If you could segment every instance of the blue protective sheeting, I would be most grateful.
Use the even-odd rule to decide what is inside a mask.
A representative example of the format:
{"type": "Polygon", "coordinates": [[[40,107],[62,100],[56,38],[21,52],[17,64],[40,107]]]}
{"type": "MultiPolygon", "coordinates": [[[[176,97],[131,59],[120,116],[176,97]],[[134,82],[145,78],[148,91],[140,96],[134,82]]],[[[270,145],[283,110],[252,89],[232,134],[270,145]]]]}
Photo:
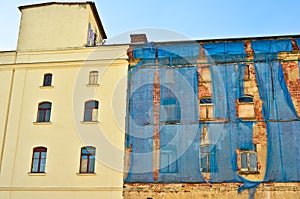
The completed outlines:
{"type": "Polygon", "coordinates": [[[297,162],[300,162],[299,155],[299,136],[300,122],[283,78],[282,66],[277,61],[272,63],[259,63],[254,65],[257,72],[258,86],[259,84],[261,98],[264,102],[263,107],[263,116],[267,123],[268,143],[267,170],[266,168],[265,182],[275,182],[300,181],[300,173],[297,162]]]}
{"type": "Polygon", "coordinates": [[[213,63],[214,62],[237,62],[244,61],[246,56],[246,54],[244,48],[244,43],[242,42],[221,42],[219,43],[215,43],[203,44],[203,48],[205,49],[208,60],[213,63]]]}
{"type": "Polygon", "coordinates": [[[254,62],[255,74],[262,107],[263,121],[245,121],[237,116],[236,104],[237,100],[245,95],[244,88],[246,65],[239,62],[245,60],[244,42],[226,42],[207,44],[203,45],[209,59],[209,67],[211,76],[212,98],[214,117],[226,122],[214,121],[199,121],[198,103],[205,104],[209,101],[198,99],[198,67],[192,64],[187,66],[172,64],[172,59],[194,61],[199,54],[199,46],[190,44],[180,45],[155,46],[150,44],[144,48],[136,48],[133,55],[137,58],[146,58],[158,62],[147,68],[144,61],[139,65],[129,69],[129,84],[128,97],[129,101],[126,146],[132,148],[129,174],[125,182],[178,183],[182,182],[193,183],[207,183],[204,177],[205,174],[210,173],[209,183],[237,182],[244,183],[238,191],[249,190],[249,197],[253,199],[256,188],[261,182],[247,180],[238,173],[237,150],[255,151],[253,137],[254,125],[259,122],[265,123],[266,127],[268,143],[267,147],[267,167],[263,182],[300,182],[300,171],[299,167],[300,157],[299,151],[300,141],[299,135],[300,121],[285,81],[281,63],[277,59],[278,52],[284,51],[288,52],[292,51],[291,40],[265,40],[251,42],[254,53],[254,62]],[[154,100],[154,83],[159,85],[160,103],[159,132],[160,156],[158,180],[154,180],[153,170],[154,100]],[[214,63],[210,61],[230,62],[234,61],[238,63],[214,63]],[[159,80],[154,81],[155,72],[159,76],[159,80]],[[170,59],[169,65],[164,64],[166,58],[170,59]]]}
{"type": "Polygon", "coordinates": [[[291,52],[292,50],[292,41],[290,40],[256,40],[258,41],[252,41],[251,43],[252,49],[253,49],[255,54],[254,59],[257,61],[264,61],[269,60],[269,61],[278,59],[278,52],[291,52]]]}

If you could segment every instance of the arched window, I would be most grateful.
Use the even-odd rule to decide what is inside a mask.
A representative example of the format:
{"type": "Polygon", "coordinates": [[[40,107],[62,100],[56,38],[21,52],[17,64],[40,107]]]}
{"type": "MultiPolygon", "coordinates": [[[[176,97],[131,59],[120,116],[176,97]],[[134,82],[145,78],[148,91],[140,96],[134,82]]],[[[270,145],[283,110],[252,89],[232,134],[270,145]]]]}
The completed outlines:
{"type": "Polygon", "coordinates": [[[97,85],[98,83],[98,71],[91,71],[89,74],[89,85],[97,85]]]}
{"type": "Polygon", "coordinates": [[[31,172],[34,173],[44,173],[45,171],[46,162],[47,148],[43,147],[37,147],[33,149],[32,161],[31,172]]]}
{"type": "Polygon", "coordinates": [[[38,107],[38,111],[37,122],[50,122],[51,108],[52,105],[51,102],[43,102],[41,103],[40,103],[38,107]]]}
{"type": "Polygon", "coordinates": [[[200,100],[199,104],[200,114],[200,120],[212,119],[214,117],[213,114],[213,107],[212,98],[210,97],[205,97],[201,99],[200,100]]]}
{"type": "Polygon", "coordinates": [[[49,73],[44,75],[43,86],[51,86],[52,84],[52,74],[49,73]]]}
{"type": "Polygon", "coordinates": [[[98,106],[99,102],[95,100],[90,100],[92,101],[88,101],[85,103],[84,120],[85,121],[97,121],[98,119],[98,106]]]}
{"type": "Polygon", "coordinates": [[[167,98],[162,99],[161,104],[161,110],[160,115],[161,121],[168,122],[180,122],[180,107],[178,102],[176,98],[169,97],[167,98]]]}
{"type": "Polygon", "coordinates": [[[80,173],[94,173],[95,167],[95,156],[96,148],[94,147],[89,146],[87,147],[82,147],[81,150],[80,167],[80,173]]]}
{"type": "Polygon", "coordinates": [[[252,96],[243,96],[239,98],[238,99],[238,109],[237,111],[238,117],[243,118],[255,118],[254,101],[252,96]]]}

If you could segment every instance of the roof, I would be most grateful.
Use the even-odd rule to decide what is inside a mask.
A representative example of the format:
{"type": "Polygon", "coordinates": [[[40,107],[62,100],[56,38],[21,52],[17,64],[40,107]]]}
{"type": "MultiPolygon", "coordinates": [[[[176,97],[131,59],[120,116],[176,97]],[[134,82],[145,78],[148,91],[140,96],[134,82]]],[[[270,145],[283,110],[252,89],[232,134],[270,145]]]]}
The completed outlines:
{"type": "Polygon", "coordinates": [[[95,3],[90,1],[85,1],[87,2],[51,2],[35,4],[20,6],[18,7],[21,12],[22,12],[23,9],[25,9],[37,7],[47,6],[56,4],[57,5],[87,5],[87,4],[91,6],[92,12],[94,13],[96,22],[100,29],[100,33],[103,39],[107,39],[107,36],[105,32],[104,28],[100,19],[100,17],[96,7],[95,3]]]}

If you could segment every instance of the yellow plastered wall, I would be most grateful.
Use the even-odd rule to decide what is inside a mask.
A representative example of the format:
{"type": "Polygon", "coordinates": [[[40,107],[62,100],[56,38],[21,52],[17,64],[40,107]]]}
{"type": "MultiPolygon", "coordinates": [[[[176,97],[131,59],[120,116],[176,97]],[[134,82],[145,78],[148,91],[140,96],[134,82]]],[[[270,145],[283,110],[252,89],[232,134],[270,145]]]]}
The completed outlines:
{"type": "MultiPolygon", "coordinates": [[[[93,20],[93,26],[97,28],[99,34],[99,28],[96,23],[95,19],[91,19],[93,15],[91,8],[89,4],[48,4],[50,5],[27,7],[21,9],[22,14],[20,26],[18,44],[17,49],[18,51],[41,50],[58,49],[78,47],[84,47],[87,43],[88,23],[93,20]]],[[[99,38],[100,43],[101,38],[99,38]]]]}

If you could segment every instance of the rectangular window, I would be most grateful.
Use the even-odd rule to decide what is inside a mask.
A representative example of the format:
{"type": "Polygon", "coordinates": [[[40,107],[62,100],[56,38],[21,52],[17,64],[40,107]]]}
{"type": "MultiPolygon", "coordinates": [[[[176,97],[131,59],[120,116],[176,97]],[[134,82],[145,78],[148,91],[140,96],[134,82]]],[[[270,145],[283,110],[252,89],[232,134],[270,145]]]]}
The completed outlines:
{"type": "Polygon", "coordinates": [[[257,155],[256,151],[241,151],[241,171],[244,172],[256,172],[258,171],[257,166],[257,155]]]}
{"type": "Polygon", "coordinates": [[[162,149],[160,153],[160,172],[163,173],[176,173],[177,171],[177,160],[176,153],[175,149],[167,149],[169,150],[162,149]]]}
{"type": "Polygon", "coordinates": [[[44,173],[45,171],[46,162],[47,148],[43,147],[36,147],[38,148],[34,148],[33,153],[32,159],[32,163],[31,172],[34,173],[44,173]]]}
{"type": "Polygon", "coordinates": [[[216,169],[215,149],[213,146],[208,144],[209,145],[201,145],[200,148],[200,171],[206,173],[210,173],[215,171],[216,169]]]}
{"type": "Polygon", "coordinates": [[[97,85],[98,83],[98,71],[91,71],[89,75],[89,85],[97,85]]]}
{"type": "Polygon", "coordinates": [[[96,151],[95,147],[83,147],[81,150],[80,170],[80,173],[94,173],[95,167],[95,151],[96,151]]]}

